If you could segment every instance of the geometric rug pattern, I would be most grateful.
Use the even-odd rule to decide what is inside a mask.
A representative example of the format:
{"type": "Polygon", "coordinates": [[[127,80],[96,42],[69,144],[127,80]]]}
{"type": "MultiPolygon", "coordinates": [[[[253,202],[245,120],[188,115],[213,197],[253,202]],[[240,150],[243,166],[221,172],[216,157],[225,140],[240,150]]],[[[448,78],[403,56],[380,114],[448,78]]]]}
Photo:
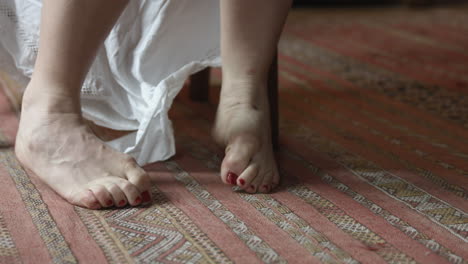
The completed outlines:
{"type": "Polygon", "coordinates": [[[170,113],[176,135],[177,153],[172,159],[144,166],[153,179],[153,204],[133,208],[90,210],[69,205],[17,162],[13,149],[18,120],[18,101],[12,95],[19,94],[3,74],[0,83],[0,240],[0,263],[350,263],[468,263],[468,15],[468,5],[426,9],[388,8],[348,9],[300,9],[291,12],[279,45],[279,81],[280,149],[277,154],[282,180],[280,187],[270,194],[248,194],[220,183],[218,172],[224,151],[213,143],[210,132],[215,112],[221,77],[219,69],[213,69],[210,104],[189,101],[187,89],[183,89],[175,101],[170,113]]]}

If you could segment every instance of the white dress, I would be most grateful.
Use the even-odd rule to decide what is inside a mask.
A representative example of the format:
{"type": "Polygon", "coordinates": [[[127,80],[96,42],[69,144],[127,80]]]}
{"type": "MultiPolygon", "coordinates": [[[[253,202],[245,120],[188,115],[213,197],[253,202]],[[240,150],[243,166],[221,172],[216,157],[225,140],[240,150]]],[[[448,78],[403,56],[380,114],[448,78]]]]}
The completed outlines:
{"type": "MultiPolygon", "coordinates": [[[[141,164],[167,159],[175,153],[174,138],[171,123],[168,117],[168,112],[174,98],[190,75],[208,66],[220,66],[219,21],[219,0],[139,0],[130,2],[99,51],[82,88],[82,109],[85,117],[99,125],[117,130],[137,131],[107,143],[119,151],[130,154],[141,164]]],[[[7,72],[24,86],[32,73],[38,45],[41,1],[35,0],[0,0],[0,70],[7,72]]]]}

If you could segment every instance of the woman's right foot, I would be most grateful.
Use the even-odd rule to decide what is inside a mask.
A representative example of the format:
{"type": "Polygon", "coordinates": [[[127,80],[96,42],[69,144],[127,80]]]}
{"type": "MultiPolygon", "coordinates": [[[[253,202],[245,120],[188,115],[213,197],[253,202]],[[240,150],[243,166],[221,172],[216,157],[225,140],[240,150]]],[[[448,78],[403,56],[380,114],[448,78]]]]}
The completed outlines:
{"type": "Polygon", "coordinates": [[[19,129],[16,140],[15,152],[20,162],[33,172],[56,192],[70,203],[79,206],[92,209],[114,206],[135,205],[151,201],[149,190],[151,185],[150,179],[147,173],[137,165],[134,159],[127,155],[116,151],[106,145],[94,135],[90,128],[83,121],[77,100],[67,96],[48,93],[47,86],[30,82],[24,96],[19,129]]]}

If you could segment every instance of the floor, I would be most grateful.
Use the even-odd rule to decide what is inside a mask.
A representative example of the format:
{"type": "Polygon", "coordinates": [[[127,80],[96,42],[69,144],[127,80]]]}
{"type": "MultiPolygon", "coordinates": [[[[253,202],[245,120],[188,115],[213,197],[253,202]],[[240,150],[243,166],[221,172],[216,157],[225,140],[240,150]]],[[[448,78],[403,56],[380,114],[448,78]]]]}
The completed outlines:
{"type": "MultiPolygon", "coordinates": [[[[221,184],[217,173],[223,151],[211,142],[210,127],[214,116],[220,79],[220,69],[213,69],[211,103],[190,102],[186,89],[179,95],[170,113],[175,126],[178,154],[170,160],[145,166],[154,180],[153,205],[130,208],[93,211],[69,205],[19,165],[12,151],[17,124],[18,93],[11,89],[0,94],[0,191],[6,199],[0,199],[0,263],[349,263],[468,263],[468,5],[422,9],[393,8],[341,9],[306,9],[292,11],[279,46],[280,150],[277,154],[283,181],[274,193],[250,195],[221,184]]],[[[2,88],[11,87],[4,75],[2,88]]]]}

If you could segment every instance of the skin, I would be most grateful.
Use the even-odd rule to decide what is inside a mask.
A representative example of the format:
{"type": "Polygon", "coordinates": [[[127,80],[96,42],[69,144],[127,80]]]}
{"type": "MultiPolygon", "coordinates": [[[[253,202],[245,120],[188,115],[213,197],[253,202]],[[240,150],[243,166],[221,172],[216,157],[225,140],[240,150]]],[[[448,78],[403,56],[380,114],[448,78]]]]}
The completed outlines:
{"type": "MultiPolygon", "coordinates": [[[[44,0],[43,3],[39,49],[33,76],[24,94],[20,124],[16,142],[15,151],[20,163],[31,170],[61,196],[72,204],[92,209],[114,206],[135,205],[152,200],[149,194],[151,183],[148,175],[130,156],[118,152],[107,146],[93,134],[82,118],[80,100],[80,88],[98,49],[127,4],[126,0],[76,0],[60,1],[44,0]]],[[[267,74],[291,0],[273,1],[221,0],[221,45],[223,64],[223,85],[213,132],[215,140],[227,148],[221,171],[221,180],[227,184],[237,184],[249,192],[269,192],[279,183],[279,176],[271,145],[268,105],[266,90],[267,74]]]]}
{"type": "Polygon", "coordinates": [[[247,0],[221,0],[221,51],[223,63],[223,81],[216,121],[213,132],[215,140],[226,147],[226,154],[221,167],[221,177],[224,183],[230,183],[234,177],[236,184],[248,192],[269,192],[279,184],[279,175],[273,152],[271,141],[270,116],[267,97],[267,79],[269,67],[276,51],[277,45],[291,2],[287,0],[272,1],[264,0],[251,1],[247,0]],[[228,172],[232,172],[235,175],[228,178],[228,172]]]}

